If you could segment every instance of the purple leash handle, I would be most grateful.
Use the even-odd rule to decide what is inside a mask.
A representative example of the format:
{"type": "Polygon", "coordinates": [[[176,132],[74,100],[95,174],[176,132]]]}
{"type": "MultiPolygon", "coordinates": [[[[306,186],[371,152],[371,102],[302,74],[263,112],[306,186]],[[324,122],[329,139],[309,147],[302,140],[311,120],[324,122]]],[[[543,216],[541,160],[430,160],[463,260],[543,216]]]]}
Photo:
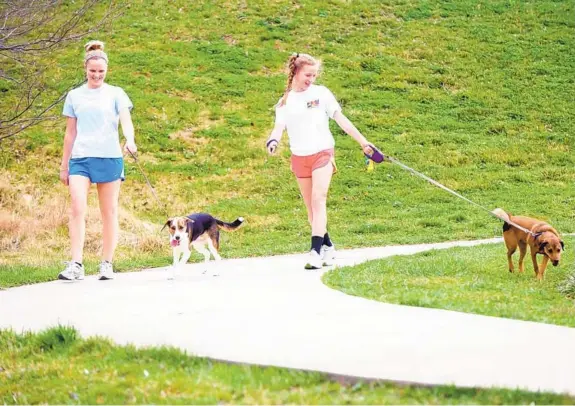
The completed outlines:
{"type": "Polygon", "coordinates": [[[367,154],[363,153],[368,159],[370,159],[376,163],[380,163],[384,161],[385,157],[383,153],[372,144],[368,145],[372,148],[373,152],[371,156],[367,154]]]}

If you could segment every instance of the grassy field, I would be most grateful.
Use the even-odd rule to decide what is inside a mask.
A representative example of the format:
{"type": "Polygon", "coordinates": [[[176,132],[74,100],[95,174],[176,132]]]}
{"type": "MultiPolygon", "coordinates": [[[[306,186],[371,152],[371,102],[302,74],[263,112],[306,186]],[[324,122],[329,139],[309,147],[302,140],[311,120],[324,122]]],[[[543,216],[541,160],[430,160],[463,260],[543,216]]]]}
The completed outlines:
{"type": "Polygon", "coordinates": [[[322,374],[276,368],[226,364],[190,356],[173,348],[137,349],[130,346],[116,346],[102,338],[82,339],[72,328],[58,327],[36,334],[15,334],[9,331],[0,331],[0,372],[3,383],[0,387],[0,402],[7,404],[35,404],[39,403],[80,404],[422,404],[573,404],[575,398],[560,395],[493,389],[485,390],[472,388],[399,386],[391,384],[336,380],[322,374]]]}
{"type": "MultiPolygon", "coordinates": [[[[273,107],[285,86],[284,64],[291,51],[308,52],[323,59],[323,73],[318,81],[334,91],[346,114],[366,136],[390,154],[483,205],[550,220],[561,232],[574,232],[573,142],[569,134],[574,125],[569,88],[575,63],[571,2],[551,1],[524,2],[354,1],[261,2],[248,4],[240,2],[133,1],[110,33],[101,35],[111,58],[108,82],[125,88],[135,104],[133,115],[143,166],[171,216],[205,209],[226,220],[242,215],[247,219],[244,230],[232,236],[224,235],[224,258],[308,250],[309,234],[305,211],[289,167],[286,139],[279,158],[268,158],[262,146],[273,124],[273,107]]],[[[368,174],[360,148],[335,126],[338,168],[329,199],[329,228],[339,248],[491,237],[499,234],[500,224],[481,211],[391,164],[381,165],[368,174]]],[[[63,118],[57,128],[37,128],[0,145],[0,265],[3,271],[28,274],[0,281],[1,286],[13,286],[21,278],[25,283],[53,278],[69,255],[66,224],[67,192],[57,179],[64,125],[63,118]],[[26,227],[29,220],[38,227],[26,227]]],[[[166,219],[133,163],[127,158],[127,179],[121,195],[122,236],[116,262],[120,270],[170,263],[170,251],[159,231],[166,219]]],[[[81,45],[54,56],[54,85],[63,87],[80,76],[81,45]]],[[[101,248],[99,214],[94,190],[91,196],[86,247],[87,261],[96,261],[101,248]]]]}
{"type": "MultiPolygon", "coordinates": [[[[562,262],[558,267],[548,266],[544,282],[538,282],[535,278],[529,254],[526,259],[524,273],[509,273],[507,269],[506,249],[502,243],[465,248],[430,251],[410,256],[399,256],[365,263],[355,267],[340,268],[324,275],[323,280],[330,287],[341,290],[348,294],[385,302],[414,306],[436,308],[575,327],[575,302],[562,294],[559,289],[568,275],[574,272],[573,247],[562,255],[562,262]]],[[[574,246],[575,238],[565,238],[566,246],[574,246]]],[[[518,252],[513,260],[517,265],[518,252]]]]}
{"type": "MultiPolygon", "coordinates": [[[[574,6],[572,1],[425,1],[405,0],[375,1],[245,1],[192,2],[180,0],[133,0],[110,31],[97,36],[106,43],[110,64],[107,82],[124,88],[135,104],[133,115],[141,163],[171,216],[203,210],[229,221],[244,215],[247,224],[232,235],[223,233],[222,257],[244,257],[308,251],[309,233],[304,206],[288,166],[289,154],[285,137],[278,157],[268,158],[263,147],[274,119],[272,107],[285,89],[284,64],[291,52],[307,52],[323,60],[323,72],[317,82],[330,87],[355,125],[384,151],[482,205],[547,220],[562,233],[575,232],[574,155],[573,73],[575,68],[574,6]]],[[[38,343],[42,336],[19,336],[1,332],[0,374],[10,370],[9,386],[0,386],[1,400],[7,403],[168,403],[283,403],[574,403],[574,399],[504,391],[404,388],[391,385],[339,385],[320,375],[251,367],[229,366],[191,358],[171,349],[141,350],[119,347],[98,339],[76,339],[48,350],[38,343]]],[[[429,253],[374,262],[326,275],[325,283],[349,293],[386,301],[519,318],[573,326],[573,303],[557,292],[557,285],[574,270],[571,238],[562,266],[549,269],[546,281],[537,285],[528,266],[525,275],[508,275],[503,246],[489,246],[429,253]]],[[[330,233],[339,250],[344,248],[499,237],[502,223],[392,164],[383,164],[368,172],[359,146],[333,125],[339,173],[334,178],[328,203],[330,233]]],[[[52,126],[39,126],[0,144],[0,289],[54,279],[68,257],[67,190],[57,181],[65,119],[52,126]]],[[[127,180],[122,187],[120,217],[122,230],[114,267],[121,272],[169,264],[171,255],[166,236],[159,232],[166,219],[132,160],[126,159],[127,180]]],[[[52,87],[58,91],[81,78],[82,45],[78,44],[51,56],[52,87]]],[[[99,215],[95,190],[90,196],[85,254],[88,273],[94,272],[101,248],[99,215]]],[[[0,109],[11,102],[9,89],[1,80],[0,109]]],[[[202,258],[194,253],[191,262],[202,258]]]]}

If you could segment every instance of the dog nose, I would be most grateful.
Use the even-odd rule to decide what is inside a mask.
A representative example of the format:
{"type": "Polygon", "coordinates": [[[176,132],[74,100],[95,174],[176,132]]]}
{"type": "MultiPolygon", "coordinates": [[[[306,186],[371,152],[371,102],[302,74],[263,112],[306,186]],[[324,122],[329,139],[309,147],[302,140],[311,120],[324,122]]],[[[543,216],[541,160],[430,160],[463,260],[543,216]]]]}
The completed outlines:
{"type": "Polygon", "coordinates": [[[557,266],[559,263],[559,262],[557,259],[556,261],[552,261],[553,266],[557,266]]]}
{"type": "Polygon", "coordinates": [[[178,240],[180,239],[180,236],[175,236],[175,239],[178,240]]]}

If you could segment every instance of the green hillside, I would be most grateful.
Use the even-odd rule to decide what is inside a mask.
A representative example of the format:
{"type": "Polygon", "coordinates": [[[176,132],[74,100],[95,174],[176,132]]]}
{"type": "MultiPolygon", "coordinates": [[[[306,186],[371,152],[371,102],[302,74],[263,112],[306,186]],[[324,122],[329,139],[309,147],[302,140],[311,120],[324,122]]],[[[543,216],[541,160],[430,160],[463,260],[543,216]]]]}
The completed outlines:
{"type": "MultiPolygon", "coordinates": [[[[206,210],[228,221],[243,215],[247,221],[242,231],[223,237],[222,256],[231,257],[307,251],[309,234],[305,210],[289,168],[286,136],[279,157],[268,158],[263,144],[273,124],[273,106],[285,88],[284,66],[290,52],[307,52],[323,60],[323,71],[318,81],[332,90],[355,125],[387,153],[483,205],[548,220],[562,232],[574,232],[573,219],[573,124],[574,4],[567,1],[352,1],[288,1],[242,2],[133,1],[109,31],[97,37],[105,42],[111,60],[107,82],[124,87],[135,104],[133,115],[142,164],[171,216],[206,210]]],[[[359,146],[333,123],[339,172],[334,178],[328,205],[330,233],[339,248],[491,237],[500,233],[501,223],[471,205],[448,194],[392,164],[381,165],[368,174],[359,146]]],[[[68,255],[66,216],[67,191],[58,181],[57,170],[61,156],[64,118],[55,127],[39,126],[1,144],[0,207],[1,266],[10,273],[24,272],[27,282],[52,278],[68,255]],[[29,220],[39,227],[32,230],[25,224],[29,220]]],[[[131,159],[126,158],[127,178],[121,193],[122,234],[116,262],[119,270],[169,264],[171,256],[166,237],[158,232],[166,219],[131,159]]],[[[54,86],[64,88],[81,76],[82,42],[52,56],[54,86]]],[[[89,261],[98,259],[100,227],[96,195],[92,190],[86,250],[89,261]]],[[[18,284],[23,275],[7,277],[3,271],[0,285],[18,284]]]]}

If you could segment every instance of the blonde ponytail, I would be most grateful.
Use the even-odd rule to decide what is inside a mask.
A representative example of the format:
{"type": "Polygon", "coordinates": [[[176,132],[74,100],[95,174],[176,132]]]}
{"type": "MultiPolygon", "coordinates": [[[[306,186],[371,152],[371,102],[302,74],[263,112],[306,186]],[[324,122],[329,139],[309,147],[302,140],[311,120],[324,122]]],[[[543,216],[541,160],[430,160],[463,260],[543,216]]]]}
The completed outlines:
{"type": "Polygon", "coordinates": [[[108,57],[104,50],[104,42],[96,40],[92,40],[85,44],[84,48],[86,52],[85,54],[84,61],[85,65],[90,59],[99,58],[104,59],[107,65],[108,63],[108,57]]]}

